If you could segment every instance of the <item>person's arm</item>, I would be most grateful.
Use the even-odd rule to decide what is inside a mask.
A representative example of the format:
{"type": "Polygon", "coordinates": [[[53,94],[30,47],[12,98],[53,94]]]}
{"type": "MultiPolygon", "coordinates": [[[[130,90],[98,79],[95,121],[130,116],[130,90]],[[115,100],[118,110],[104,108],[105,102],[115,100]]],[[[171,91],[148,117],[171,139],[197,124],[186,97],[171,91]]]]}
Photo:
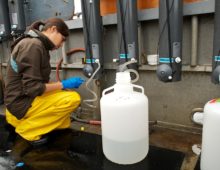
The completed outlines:
{"type": "Polygon", "coordinates": [[[20,54],[17,58],[16,63],[19,67],[18,71],[22,76],[22,85],[23,93],[28,96],[34,97],[42,95],[44,93],[56,90],[78,88],[84,81],[82,78],[78,77],[72,77],[67,79],[60,82],[50,83],[43,83],[43,78],[40,71],[41,67],[41,62],[42,62],[41,58],[43,57],[42,48],[41,46],[37,44],[31,45],[31,43],[29,43],[20,50],[20,54]]]}
{"type": "Polygon", "coordinates": [[[66,89],[79,88],[80,85],[86,81],[80,77],[71,77],[65,80],[60,81],[62,82],[49,83],[45,84],[45,88],[44,93],[56,90],[66,89]]]}
{"type": "Polygon", "coordinates": [[[49,92],[56,90],[60,90],[63,89],[62,83],[60,82],[56,82],[54,83],[49,83],[45,84],[46,87],[44,93],[49,92]]]}
{"type": "Polygon", "coordinates": [[[33,98],[42,95],[46,88],[41,72],[41,65],[43,56],[44,56],[42,48],[37,39],[24,39],[20,45],[16,48],[19,48],[18,52],[19,52],[14,59],[18,68],[17,73],[21,76],[21,80],[22,84],[21,85],[22,89],[22,93],[33,98]]]}

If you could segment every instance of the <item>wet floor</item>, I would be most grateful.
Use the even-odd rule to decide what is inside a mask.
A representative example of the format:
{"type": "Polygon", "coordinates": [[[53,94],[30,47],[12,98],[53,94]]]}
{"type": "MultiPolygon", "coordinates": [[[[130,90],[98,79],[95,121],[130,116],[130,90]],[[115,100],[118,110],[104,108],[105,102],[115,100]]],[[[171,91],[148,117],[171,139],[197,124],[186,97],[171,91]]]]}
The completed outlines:
{"type": "Polygon", "coordinates": [[[100,135],[92,134],[84,132],[75,131],[71,130],[64,130],[60,131],[56,131],[49,134],[49,140],[47,144],[37,147],[33,147],[31,144],[19,137],[17,137],[14,141],[9,144],[5,150],[2,150],[0,160],[0,169],[3,170],[19,169],[36,170],[180,170],[183,160],[185,155],[183,153],[151,146],[148,154],[146,158],[142,161],[136,164],[125,166],[120,165],[113,163],[106,159],[103,154],[102,147],[102,140],[100,135]]]}
{"type": "Polygon", "coordinates": [[[156,147],[150,146],[149,155],[141,162],[133,165],[125,166],[121,166],[113,163],[107,160],[102,153],[101,136],[87,133],[83,132],[76,132],[69,130],[61,131],[50,134],[49,141],[48,143],[42,146],[38,147],[34,147],[27,142],[20,138],[16,139],[14,146],[11,148],[11,152],[2,156],[5,158],[15,163],[24,162],[23,168],[27,169],[44,170],[42,169],[53,170],[70,170],[75,169],[84,170],[88,169],[101,170],[118,170],[116,169],[125,170],[179,170],[181,166],[184,157],[184,153],[164,149],[156,147]]]}

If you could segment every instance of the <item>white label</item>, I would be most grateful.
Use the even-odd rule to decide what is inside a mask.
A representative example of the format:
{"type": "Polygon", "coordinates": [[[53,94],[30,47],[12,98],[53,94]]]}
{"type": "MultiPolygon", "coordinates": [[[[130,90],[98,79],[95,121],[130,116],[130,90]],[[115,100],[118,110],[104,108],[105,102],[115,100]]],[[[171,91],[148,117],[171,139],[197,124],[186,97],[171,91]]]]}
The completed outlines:
{"type": "Polygon", "coordinates": [[[0,24],[0,32],[5,32],[5,28],[4,24],[0,24]]]}
{"type": "Polygon", "coordinates": [[[18,23],[17,13],[12,13],[12,23],[17,25],[18,23]]]}

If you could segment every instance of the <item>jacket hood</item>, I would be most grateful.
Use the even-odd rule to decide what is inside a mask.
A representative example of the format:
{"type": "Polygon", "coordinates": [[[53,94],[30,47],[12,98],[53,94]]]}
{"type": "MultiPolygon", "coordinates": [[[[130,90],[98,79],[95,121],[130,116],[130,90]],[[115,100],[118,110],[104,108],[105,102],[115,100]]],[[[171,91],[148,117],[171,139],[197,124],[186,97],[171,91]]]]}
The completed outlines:
{"type": "Polygon", "coordinates": [[[31,30],[27,32],[27,36],[28,34],[29,36],[34,38],[38,38],[42,41],[44,45],[47,50],[51,50],[55,48],[55,45],[54,44],[49,38],[39,31],[34,29],[35,30],[31,30]]]}

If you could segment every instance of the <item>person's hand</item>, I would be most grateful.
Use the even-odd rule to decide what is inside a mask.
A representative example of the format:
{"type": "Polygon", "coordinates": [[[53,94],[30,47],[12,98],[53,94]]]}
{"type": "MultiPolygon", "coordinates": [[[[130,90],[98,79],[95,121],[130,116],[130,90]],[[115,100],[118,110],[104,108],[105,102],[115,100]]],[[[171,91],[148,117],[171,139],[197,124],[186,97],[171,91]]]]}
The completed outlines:
{"type": "Polygon", "coordinates": [[[69,78],[65,80],[63,80],[61,81],[63,88],[64,89],[79,88],[80,85],[86,81],[80,77],[72,77],[70,78],[69,78]]]}

